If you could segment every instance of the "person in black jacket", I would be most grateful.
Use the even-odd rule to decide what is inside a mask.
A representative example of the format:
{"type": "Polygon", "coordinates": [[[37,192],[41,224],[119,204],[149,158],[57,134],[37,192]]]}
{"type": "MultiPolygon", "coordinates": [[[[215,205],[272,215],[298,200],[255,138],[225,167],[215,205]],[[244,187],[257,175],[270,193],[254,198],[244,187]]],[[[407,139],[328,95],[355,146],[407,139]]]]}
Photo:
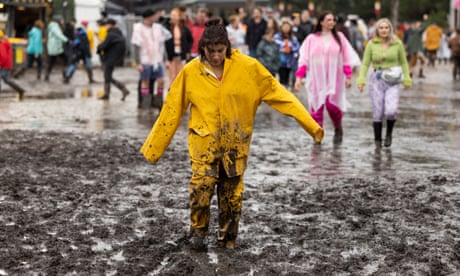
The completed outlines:
{"type": "Polygon", "coordinates": [[[249,51],[249,55],[255,58],[257,57],[257,46],[262,39],[266,31],[267,25],[267,21],[262,17],[263,13],[261,8],[257,7],[253,9],[253,15],[252,19],[248,22],[245,40],[245,44],[247,45],[249,51]]]}
{"type": "Polygon", "coordinates": [[[122,91],[123,95],[121,100],[124,101],[126,97],[129,93],[129,91],[124,84],[116,80],[112,76],[114,70],[116,66],[123,66],[125,53],[126,49],[126,42],[121,30],[116,26],[116,22],[113,18],[109,18],[106,25],[108,30],[106,39],[97,47],[97,53],[102,56],[102,60],[104,71],[104,95],[98,99],[107,100],[109,99],[111,84],[112,83],[118,88],[122,91]]]}
{"type": "Polygon", "coordinates": [[[191,53],[191,48],[193,44],[193,37],[189,29],[185,26],[184,22],[180,8],[173,8],[170,13],[170,20],[166,24],[166,28],[172,33],[172,38],[164,42],[167,55],[167,61],[165,64],[169,77],[169,81],[172,82],[188,60],[190,59],[191,53]]]}

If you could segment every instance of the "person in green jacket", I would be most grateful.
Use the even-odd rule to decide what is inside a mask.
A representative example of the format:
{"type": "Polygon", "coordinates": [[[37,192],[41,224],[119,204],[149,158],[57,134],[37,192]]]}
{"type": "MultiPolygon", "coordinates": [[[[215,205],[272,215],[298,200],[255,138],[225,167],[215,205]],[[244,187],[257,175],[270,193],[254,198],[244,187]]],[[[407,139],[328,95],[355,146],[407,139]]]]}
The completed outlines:
{"type": "Polygon", "coordinates": [[[191,212],[190,245],[192,249],[203,250],[207,249],[207,237],[210,219],[210,205],[215,189],[217,189],[219,216],[218,247],[234,248],[242,209],[243,175],[246,168],[256,112],[259,105],[264,102],[279,112],[292,117],[319,143],[323,137],[323,130],[310,115],[301,102],[290,92],[283,87],[263,65],[254,58],[247,56],[236,50],[232,50],[225,27],[219,19],[208,21],[199,44],[199,56],[187,63],[172,83],[164,105],[150,133],[142,146],[141,151],[146,159],[155,164],[163,154],[180,124],[182,118],[190,107],[188,140],[192,174],[189,187],[191,212]]]}
{"type": "Polygon", "coordinates": [[[399,67],[403,76],[403,80],[402,84],[405,88],[409,88],[412,84],[412,80],[409,74],[409,70],[403,43],[395,34],[391,22],[386,18],[382,18],[376,22],[376,26],[375,37],[367,43],[365,50],[362,64],[357,82],[359,90],[363,92],[368,70],[371,64],[374,69],[369,78],[369,91],[371,99],[373,112],[373,123],[375,144],[377,148],[381,148],[382,138],[382,121],[386,116],[387,122],[386,136],[384,143],[384,147],[390,147],[392,143],[392,131],[397,117],[398,105],[401,87],[401,83],[395,83],[389,82],[381,75],[387,73],[383,71],[396,67],[399,67]]]}

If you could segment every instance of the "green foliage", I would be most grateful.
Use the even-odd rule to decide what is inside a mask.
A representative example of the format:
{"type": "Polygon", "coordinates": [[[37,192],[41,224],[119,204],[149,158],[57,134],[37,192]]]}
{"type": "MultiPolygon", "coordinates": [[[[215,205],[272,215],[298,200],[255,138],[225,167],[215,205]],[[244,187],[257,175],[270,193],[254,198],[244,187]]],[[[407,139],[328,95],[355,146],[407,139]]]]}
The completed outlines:
{"type": "Polygon", "coordinates": [[[54,0],[52,4],[53,14],[58,14],[63,16],[66,22],[75,17],[75,5],[74,0],[54,0]]]}

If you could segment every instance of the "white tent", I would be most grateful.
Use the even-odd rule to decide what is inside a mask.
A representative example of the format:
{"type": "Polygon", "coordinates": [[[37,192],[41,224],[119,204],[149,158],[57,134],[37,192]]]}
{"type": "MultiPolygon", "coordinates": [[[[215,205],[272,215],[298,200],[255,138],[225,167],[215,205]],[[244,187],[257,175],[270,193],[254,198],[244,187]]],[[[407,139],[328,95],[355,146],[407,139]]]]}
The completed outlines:
{"type": "MultiPolygon", "coordinates": [[[[83,20],[88,20],[89,24],[88,27],[97,32],[98,27],[96,22],[101,16],[101,12],[104,8],[104,0],[75,0],[75,17],[77,21],[77,26],[81,26],[80,22],[83,20]]],[[[92,61],[94,65],[100,64],[99,58],[94,52],[92,56],[92,61]]]]}

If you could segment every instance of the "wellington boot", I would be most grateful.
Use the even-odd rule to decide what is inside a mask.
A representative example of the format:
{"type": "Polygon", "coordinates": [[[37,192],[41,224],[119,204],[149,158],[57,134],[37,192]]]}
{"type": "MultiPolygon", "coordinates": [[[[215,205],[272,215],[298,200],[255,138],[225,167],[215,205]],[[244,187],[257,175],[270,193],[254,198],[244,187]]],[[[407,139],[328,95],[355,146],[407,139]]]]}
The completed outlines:
{"type": "Polygon", "coordinates": [[[189,240],[191,249],[198,251],[206,251],[208,243],[207,234],[206,232],[196,229],[191,229],[189,240]]]}
{"type": "Polygon", "coordinates": [[[373,122],[374,136],[375,146],[380,148],[382,145],[382,122],[373,122]]]}
{"type": "Polygon", "coordinates": [[[384,143],[385,148],[386,147],[390,147],[392,143],[392,135],[393,129],[395,122],[395,120],[387,120],[387,124],[386,135],[384,143]]]}
{"type": "Polygon", "coordinates": [[[335,129],[335,134],[334,132],[333,142],[334,144],[338,144],[342,142],[343,138],[343,130],[341,126],[336,128],[335,129]]]}
{"type": "Polygon", "coordinates": [[[86,70],[88,76],[89,84],[94,83],[98,83],[94,80],[93,76],[93,72],[91,68],[87,69],[86,70]]]}
{"type": "Polygon", "coordinates": [[[106,84],[104,84],[104,95],[103,95],[97,99],[104,100],[109,100],[110,96],[110,91],[111,87],[110,83],[106,84]]]}
{"type": "Polygon", "coordinates": [[[18,94],[19,101],[20,100],[22,100],[25,92],[25,90],[17,84],[17,83],[10,79],[4,79],[5,83],[7,84],[15,90],[18,94]]]}
{"type": "Polygon", "coordinates": [[[117,88],[121,90],[123,95],[122,96],[121,100],[124,101],[127,95],[129,95],[130,92],[129,91],[124,84],[118,81],[113,80],[113,83],[117,88]]]}
{"type": "Polygon", "coordinates": [[[423,69],[421,69],[420,68],[418,77],[421,78],[426,78],[426,77],[423,72],[423,69]]]}

